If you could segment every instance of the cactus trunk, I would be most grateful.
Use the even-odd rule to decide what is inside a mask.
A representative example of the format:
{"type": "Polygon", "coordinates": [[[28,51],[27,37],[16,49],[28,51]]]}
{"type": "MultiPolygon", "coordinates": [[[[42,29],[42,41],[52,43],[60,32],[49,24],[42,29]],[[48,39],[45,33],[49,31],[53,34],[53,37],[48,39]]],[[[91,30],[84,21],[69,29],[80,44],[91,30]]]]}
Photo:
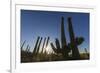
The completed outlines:
{"type": "Polygon", "coordinates": [[[71,44],[72,48],[71,46],[72,51],[72,55],[73,59],[80,59],[80,55],[79,52],[75,39],[75,37],[72,24],[71,19],[71,17],[69,17],[68,20],[68,27],[70,39],[71,44]]]}
{"type": "Polygon", "coordinates": [[[65,49],[67,43],[66,42],[65,32],[64,27],[64,18],[62,16],[61,27],[61,41],[62,49],[65,49]]]}

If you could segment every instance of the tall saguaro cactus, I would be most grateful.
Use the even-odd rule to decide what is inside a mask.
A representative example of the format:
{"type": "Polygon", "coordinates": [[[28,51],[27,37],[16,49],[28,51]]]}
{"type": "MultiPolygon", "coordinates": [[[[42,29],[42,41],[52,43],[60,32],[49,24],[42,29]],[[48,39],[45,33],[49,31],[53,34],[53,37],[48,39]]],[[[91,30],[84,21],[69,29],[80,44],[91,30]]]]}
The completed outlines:
{"type": "Polygon", "coordinates": [[[76,41],[75,40],[74,29],[73,31],[72,20],[71,22],[72,18],[70,17],[68,17],[68,27],[70,39],[70,42],[72,51],[72,55],[73,59],[80,59],[80,55],[79,52],[76,41]]]}
{"type": "MultiPolygon", "coordinates": [[[[61,51],[64,57],[67,58],[68,56],[69,49],[67,45],[65,33],[64,24],[64,17],[62,17],[61,20],[62,20],[61,23],[61,46],[62,50],[61,51]]],[[[56,42],[57,44],[57,39],[56,42]]]]}
{"type": "Polygon", "coordinates": [[[58,54],[59,53],[61,53],[63,57],[63,59],[68,59],[69,58],[68,54],[70,51],[69,47],[67,45],[65,33],[64,26],[64,18],[62,16],[61,21],[61,46],[60,48],[60,43],[58,39],[56,37],[55,41],[56,47],[52,44],[54,43],[51,43],[51,46],[54,51],[54,52],[58,54]]]}
{"type": "Polygon", "coordinates": [[[61,18],[61,46],[60,46],[60,43],[59,40],[57,38],[55,39],[55,46],[53,45],[53,43],[51,43],[51,46],[54,52],[58,54],[58,53],[61,53],[64,59],[69,59],[69,54],[68,53],[72,50],[72,57],[70,59],[74,59],[74,60],[76,59],[77,60],[77,59],[80,59],[80,54],[79,54],[78,45],[79,45],[83,43],[84,39],[83,37],[75,37],[74,30],[73,30],[72,21],[71,21],[71,17],[68,17],[68,31],[69,31],[70,43],[67,44],[67,42],[66,42],[65,30],[64,30],[64,18],[63,17],[61,18]],[[56,47],[55,47],[56,46],[56,47]]]}

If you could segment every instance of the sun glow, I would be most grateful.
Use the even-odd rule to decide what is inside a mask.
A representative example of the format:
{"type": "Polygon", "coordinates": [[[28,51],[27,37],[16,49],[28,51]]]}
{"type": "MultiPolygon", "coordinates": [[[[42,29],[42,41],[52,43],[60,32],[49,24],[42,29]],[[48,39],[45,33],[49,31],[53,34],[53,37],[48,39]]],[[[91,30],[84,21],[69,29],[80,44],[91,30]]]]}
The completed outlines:
{"type": "Polygon", "coordinates": [[[48,45],[45,49],[45,51],[49,54],[53,53],[53,51],[49,43],[48,45]]]}

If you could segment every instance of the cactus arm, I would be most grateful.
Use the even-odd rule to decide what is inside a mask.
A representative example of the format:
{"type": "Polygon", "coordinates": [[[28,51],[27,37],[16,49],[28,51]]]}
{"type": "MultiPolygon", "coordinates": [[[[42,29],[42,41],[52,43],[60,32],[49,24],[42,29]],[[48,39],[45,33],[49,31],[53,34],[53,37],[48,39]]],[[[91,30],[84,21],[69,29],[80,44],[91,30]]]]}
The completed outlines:
{"type": "Polygon", "coordinates": [[[75,39],[75,37],[73,28],[71,20],[71,17],[68,17],[68,24],[69,32],[70,40],[72,43],[75,39]]]}
{"type": "Polygon", "coordinates": [[[84,39],[83,37],[76,37],[75,41],[77,45],[81,45],[83,43],[84,39]]]}
{"type": "Polygon", "coordinates": [[[60,46],[59,40],[56,38],[55,44],[56,42],[56,47],[57,49],[61,49],[60,46]]]}

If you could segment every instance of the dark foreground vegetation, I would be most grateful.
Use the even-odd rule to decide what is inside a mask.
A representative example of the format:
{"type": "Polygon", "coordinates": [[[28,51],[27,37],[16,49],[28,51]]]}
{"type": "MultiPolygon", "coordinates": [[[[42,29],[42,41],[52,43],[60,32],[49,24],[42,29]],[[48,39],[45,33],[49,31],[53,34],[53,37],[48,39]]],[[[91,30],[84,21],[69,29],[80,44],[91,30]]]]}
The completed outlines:
{"type": "Polygon", "coordinates": [[[26,48],[23,46],[27,43],[26,42],[25,40],[21,45],[21,61],[22,63],[31,62],[37,62],[52,61],[61,61],[76,60],[88,60],[89,58],[89,53],[86,48],[85,48],[83,53],[80,53],[79,50],[78,46],[82,44],[85,40],[82,36],[80,37],[76,37],[73,29],[72,22],[72,18],[70,17],[69,16],[67,20],[68,22],[68,28],[64,27],[64,20],[63,16],[61,19],[60,38],[62,39],[54,38],[55,40],[55,42],[50,42],[50,37],[44,37],[46,38],[38,36],[37,39],[36,43],[35,44],[34,48],[31,48],[28,44],[26,48]],[[70,39],[70,43],[68,43],[65,35],[65,30],[64,28],[68,29],[70,39]],[[50,52],[45,50],[46,49],[49,43],[50,47],[51,45],[52,51],[51,53],[47,53],[50,52]],[[34,50],[32,51],[30,51],[30,48],[34,50]]]}

